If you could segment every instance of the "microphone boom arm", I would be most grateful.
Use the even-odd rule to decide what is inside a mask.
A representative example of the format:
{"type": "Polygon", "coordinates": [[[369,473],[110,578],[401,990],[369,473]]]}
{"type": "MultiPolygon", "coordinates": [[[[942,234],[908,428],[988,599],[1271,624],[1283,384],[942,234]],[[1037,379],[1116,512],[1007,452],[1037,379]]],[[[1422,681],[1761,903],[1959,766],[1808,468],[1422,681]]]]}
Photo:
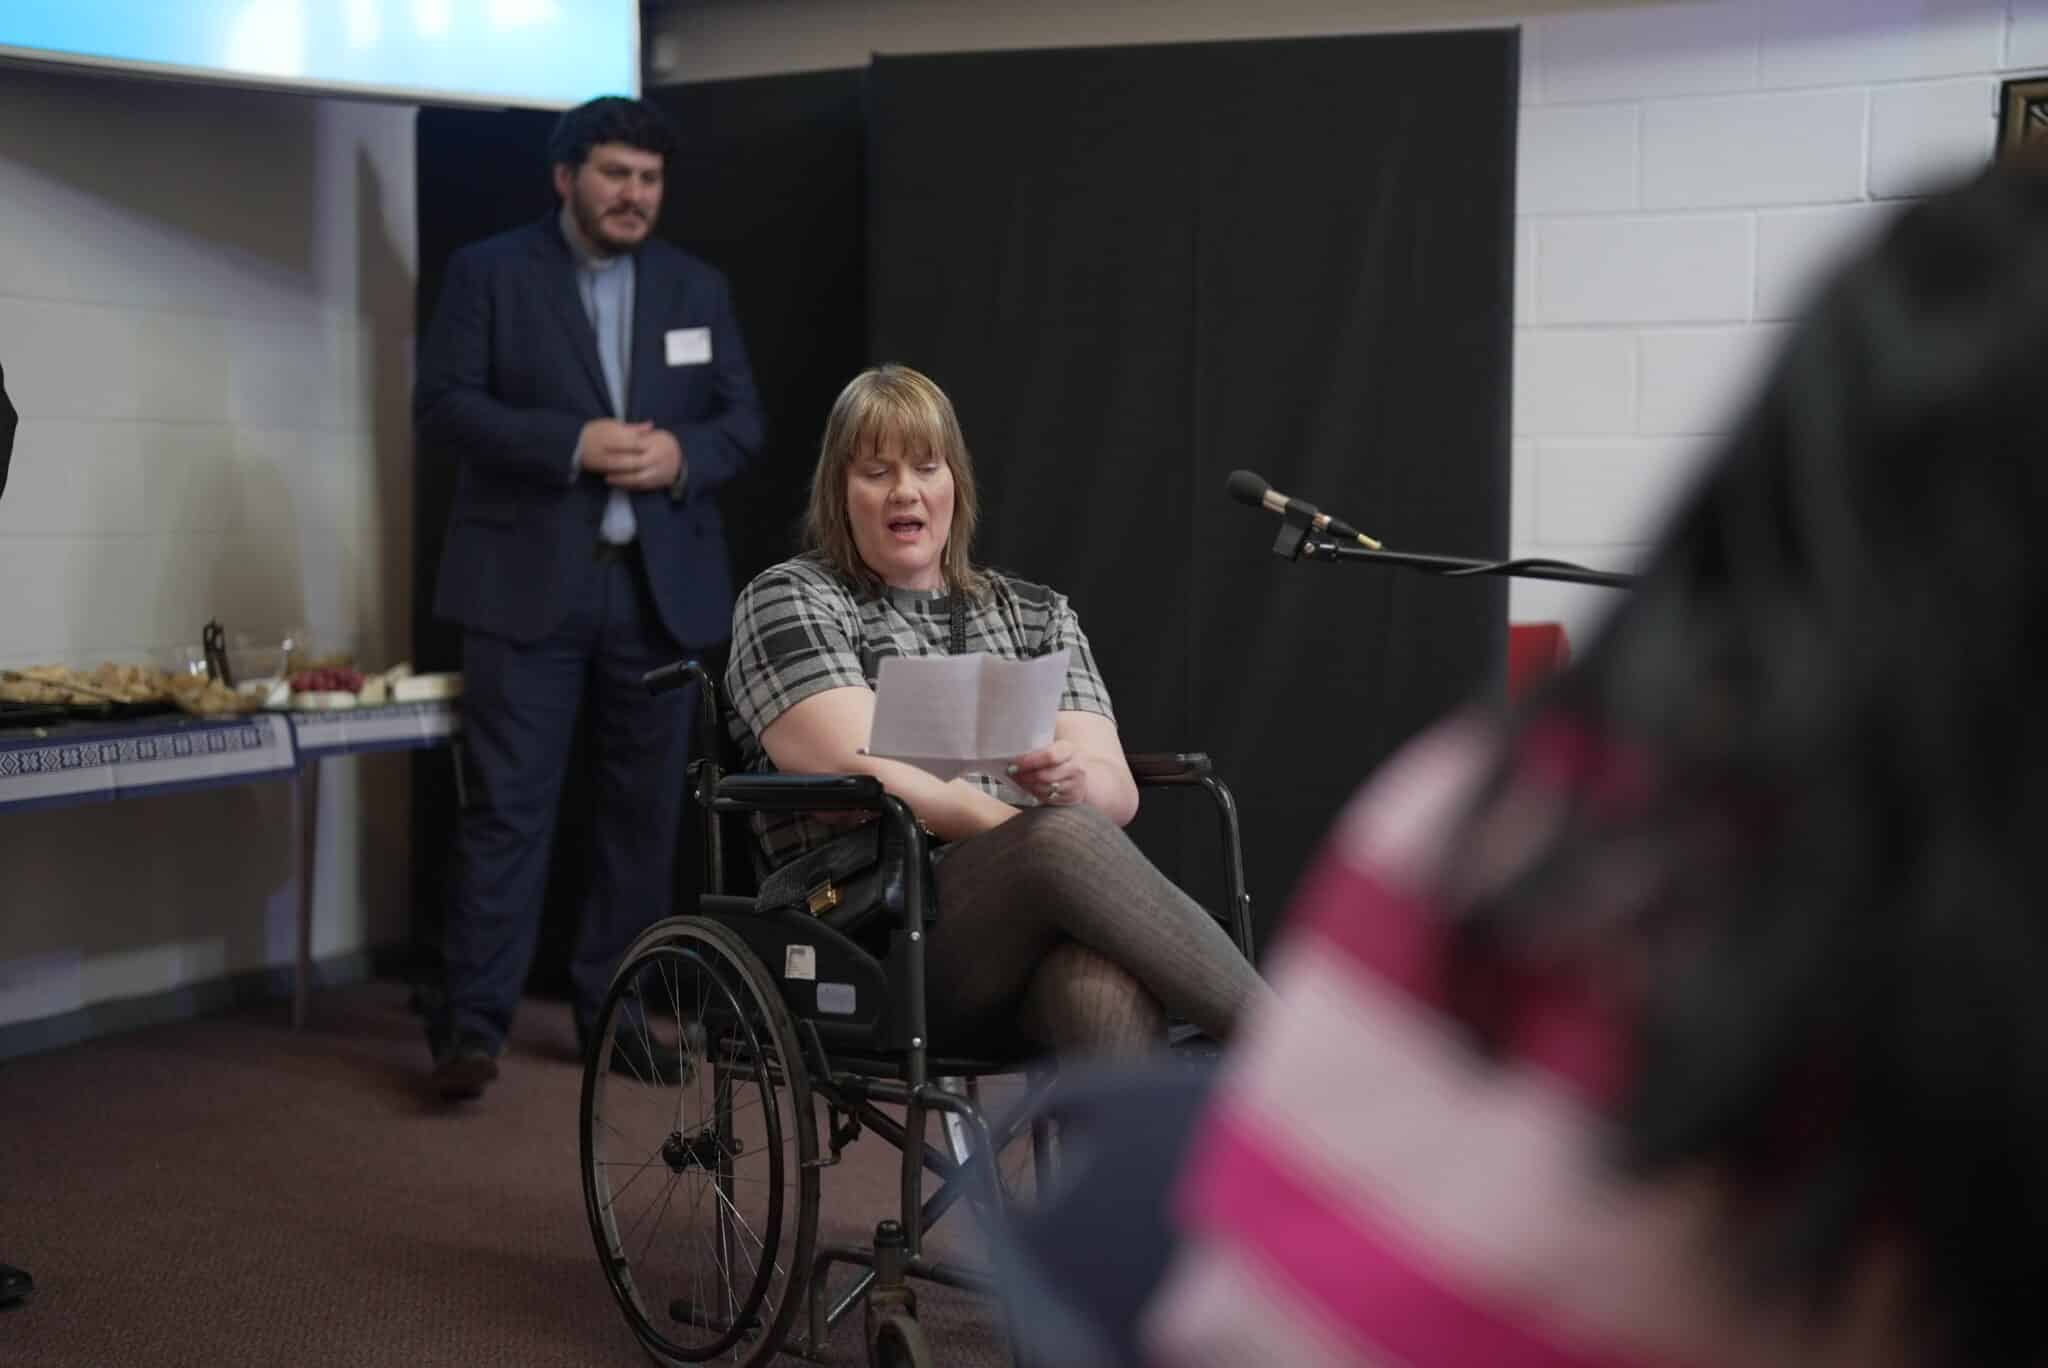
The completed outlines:
{"type": "Polygon", "coordinates": [[[1637,580],[1634,575],[1596,570],[1553,559],[1525,558],[1497,561],[1385,550],[1380,543],[1335,518],[1322,513],[1314,504],[1279,493],[1261,476],[1247,470],[1235,470],[1226,481],[1226,493],[1243,504],[1281,515],[1282,523],[1272,553],[1287,560],[1360,561],[1399,566],[1449,577],[1492,575],[1559,581],[1614,588],[1631,588],[1637,580]]]}
{"type": "Polygon", "coordinates": [[[1637,580],[1635,575],[1590,569],[1567,562],[1541,558],[1523,558],[1500,561],[1488,561],[1442,555],[1367,549],[1333,541],[1298,537],[1296,550],[1282,550],[1291,529],[1284,529],[1274,552],[1287,558],[1329,562],[1352,561],[1397,566],[1453,578],[1496,576],[1548,580],[1612,588],[1632,588],[1637,580]]]}

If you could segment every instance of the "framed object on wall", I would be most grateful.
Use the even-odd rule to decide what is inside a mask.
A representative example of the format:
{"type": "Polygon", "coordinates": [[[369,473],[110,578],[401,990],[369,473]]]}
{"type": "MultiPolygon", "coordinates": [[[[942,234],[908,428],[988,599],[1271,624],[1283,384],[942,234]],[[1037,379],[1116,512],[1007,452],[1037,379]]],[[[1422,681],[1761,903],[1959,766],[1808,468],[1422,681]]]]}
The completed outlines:
{"type": "Polygon", "coordinates": [[[2048,144],[2048,75],[2036,75],[2006,79],[2001,87],[1998,145],[1998,156],[2005,157],[2022,148],[2048,144]]]}

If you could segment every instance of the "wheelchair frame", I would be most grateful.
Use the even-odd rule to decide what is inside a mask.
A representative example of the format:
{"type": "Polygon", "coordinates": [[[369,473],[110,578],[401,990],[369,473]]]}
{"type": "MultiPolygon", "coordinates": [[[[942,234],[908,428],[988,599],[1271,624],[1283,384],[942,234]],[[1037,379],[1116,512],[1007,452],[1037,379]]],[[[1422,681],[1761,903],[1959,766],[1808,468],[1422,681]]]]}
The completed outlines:
{"type": "MultiPolygon", "coordinates": [[[[830,1154],[807,1162],[818,1170],[833,1166],[864,1128],[892,1143],[901,1154],[897,1219],[880,1221],[871,1244],[816,1243],[801,1280],[787,1289],[806,1306],[803,1341],[788,1340],[788,1309],[742,1362],[758,1364],[784,1351],[815,1360],[835,1326],[865,1298],[868,1310],[866,1343],[870,1364],[918,1365],[931,1362],[905,1279],[918,1279],[989,1294],[996,1290],[987,1271],[926,1258],[923,1237],[974,1183],[991,1213],[1004,1201],[992,1160],[1029,1125],[1040,1185],[1049,1175],[1050,1124],[1037,1116],[1051,1078],[1034,1077],[998,1135],[974,1100],[941,1088],[934,1079],[1025,1073],[1025,1058],[952,1058],[932,1053],[927,1027],[924,943],[930,862],[925,834],[908,806],[869,775],[725,774],[717,758],[723,737],[719,684],[698,661],[685,661],[651,672],[644,681],[656,693],[698,684],[698,721],[713,757],[691,763],[691,792],[705,815],[704,892],[695,911],[658,922],[626,953],[613,983],[615,997],[663,947],[679,945],[688,926],[710,924],[724,930],[704,943],[738,939],[753,965],[737,965],[743,979],[774,986],[783,1024],[765,1023],[774,1033],[789,1028],[798,1048],[780,1067],[804,1069],[803,1087],[769,1069],[762,1076],[804,1097],[823,1096],[830,1154]],[[875,956],[798,909],[758,909],[753,899],[728,896],[724,816],[763,811],[873,811],[905,845],[901,924],[892,929],[887,958],[875,956]],[[867,1021],[841,1023],[820,1016],[815,980],[806,1004],[802,986],[772,973],[768,956],[794,936],[814,947],[822,962],[857,956],[880,969],[883,998],[867,1021]],[[964,1164],[926,1138],[931,1113],[956,1118],[971,1136],[972,1152],[964,1164]],[[840,1263],[864,1270],[829,1308],[830,1271],[840,1263]],[[927,1198],[923,1184],[927,1169],[941,1181],[927,1198]],[[904,1108],[900,1122],[877,1104],[904,1108]],[[827,1034],[839,1037],[836,1055],[827,1048],[827,1034]]],[[[1127,754],[1134,778],[1143,787],[1198,787],[1208,792],[1218,811],[1225,856],[1226,927],[1248,960],[1254,949],[1235,799],[1202,754],[1127,754]]],[[[608,1266],[621,1258],[608,1213],[600,1214],[593,1155],[592,1100],[610,1057],[609,1031],[599,1031],[585,1060],[582,1125],[585,1190],[594,1239],[608,1266]]],[[[709,1133],[720,1183],[729,1185],[738,1142],[715,1129],[731,1120],[730,1084],[716,1085],[721,1119],[680,1146],[701,1145],[709,1133]]],[[[823,1199],[819,1184],[799,1182],[799,1248],[809,1243],[823,1199]]],[[[613,1288],[649,1355],[662,1362],[690,1361],[658,1350],[639,1326],[648,1314],[613,1277],[613,1288]]],[[[750,1307],[757,1311],[765,1277],[758,1267],[750,1307]]],[[[734,1341],[744,1327],[727,1326],[734,1341]]]]}

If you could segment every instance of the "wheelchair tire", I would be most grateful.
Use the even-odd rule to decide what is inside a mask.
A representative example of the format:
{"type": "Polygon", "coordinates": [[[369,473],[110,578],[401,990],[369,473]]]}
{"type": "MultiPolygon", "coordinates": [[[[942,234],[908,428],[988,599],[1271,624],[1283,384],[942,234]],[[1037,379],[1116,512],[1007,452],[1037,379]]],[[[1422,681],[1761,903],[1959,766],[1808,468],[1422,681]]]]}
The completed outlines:
{"type": "Polygon", "coordinates": [[[929,1344],[919,1323],[907,1313],[894,1312],[878,1323],[875,1334],[869,1346],[868,1368],[932,1368],[934,1361],[929,1344]]]}
{"type": "Polygon", "coordinates": [[[792,1020],[767,969],[743,942],[713,921],[683,916],[661,922],[630,948],[608,991],[584,1070],[580,1116],[583,1189],[591,1232],[610,1287],[637,1340],[656,1363],[758,1365],[775,1356],[801,1303],[814,1252],[819,1201],[816,1124],[808,1077],[792,1020]],[[644,1067],[669,1049],[682,1054],[680,1078],[644,1067]]]}

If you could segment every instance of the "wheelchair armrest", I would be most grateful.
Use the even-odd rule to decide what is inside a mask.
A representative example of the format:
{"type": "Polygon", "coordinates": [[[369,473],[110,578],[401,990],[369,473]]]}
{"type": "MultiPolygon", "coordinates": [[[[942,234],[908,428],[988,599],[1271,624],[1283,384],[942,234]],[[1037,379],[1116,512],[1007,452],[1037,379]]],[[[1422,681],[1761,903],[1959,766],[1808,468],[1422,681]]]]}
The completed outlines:
{"type": "Polygon", "coordinates": [[[1250,912],[1250,897],[1245,884],[1240,830],[1235,799],[1227,784],[1215,772],[1207,753],[1126,753],[1126,761],[1138,786],[1199,788],[1207,793],[1215,807],[1221,827],[1225,884],[1228,903],[1222,918],[1246,960],[1254,959],[1254,940],[1250,912]]]}
{"type": "Polygon", "coordinates": [[[1206,753],[1141,753],[1127,752],[1125,757],[1134,779],[1139,784],[1186,784],[1198,782],[1199,778],[1213,770],[1210,758],[1206,753]]]}
{"type": "Polygon", "coordinates": [[[816,775],[771,773],[730,774],[719,781],[714,791],[715,804],[722,809],[768,810],[773,811],[840,809],[882,810],[885,791],[880,780],[868,774],[816,775]]]}

